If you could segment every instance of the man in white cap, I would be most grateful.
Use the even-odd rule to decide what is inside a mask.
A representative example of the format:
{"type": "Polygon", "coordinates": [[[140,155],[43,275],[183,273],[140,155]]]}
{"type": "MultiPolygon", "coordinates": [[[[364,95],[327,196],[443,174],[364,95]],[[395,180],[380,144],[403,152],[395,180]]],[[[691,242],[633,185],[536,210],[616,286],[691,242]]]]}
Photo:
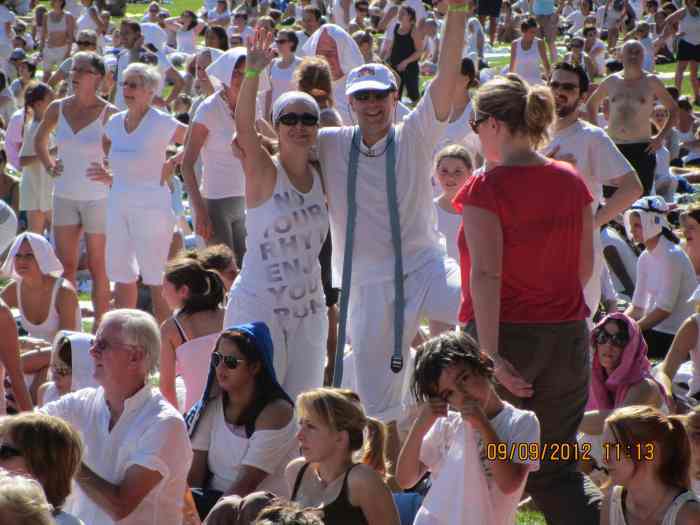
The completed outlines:
{"type": "MultiPolygon", "coordinates": [[[[176,99],[184,86],[184,81],[181,76],[174,68],[165,55],[156,45],[159,41],[151,35],[150,41],[146,40],[146,36],[142,31],[141,25],[136,21],[124,19],[121,24],[120,29],[121,40],[123,48],[117,56],[116,71],[115,75],[116,80],[114,100],[114,104],[121,110],[126,110],[126,104],[124,100],[122,87],[123,73],[129,64],[133,62],[148,62],[153,61],[164,79],[172,83],[174,87],[167,99],[159,102],[168,105],[176,99]],[[142,47],[146,44],[150,49],[142,47]]],[[[155,97],[157,102],[159,97],[155,97]]]]}
{"type": "MultiPolygon", "coordinates": [[[[6,414],[4,383],[5,372],[8,376],[13,385],[13,393],[17,408],[23,411],[30,411],[33,407],[32,399],[26,386],[21,367],[17,326],[10,308],[0,299],[0,342],[0,414],[6,414]]],[[[11,207],[3,201],[0,201],[0,253],[4,253],[14,240],[16,235],[18,222],[15,214],[11,207]]]]}
{"type": "Polygon", "coordinates": [[[430,176],[434,148],[448,122],[453,94],[458,79],[468,6],[463,0],[449,0],[448,16],[437,74],[415,109],[399,124],[392,123],[398,99],[396,77],[385,65],[366,64],[349,71],[346,86],[348,100],[359,126],[321,129],[319,133],[319,157],[326,180],[333,247],[334,279],[338,285],[342,274],[341,321],[334,384],[339,386],[342,376],[342,350],[345,338],[346,319],[350,319],[349,332],[355,357],[356,388],[369,415],[387,422],[396,421],[401,413],[401,397],[406,369],[402,361],[423,317],[456,325],[460,296],[459,267],[449,263],[436,235],[430,176]]]}

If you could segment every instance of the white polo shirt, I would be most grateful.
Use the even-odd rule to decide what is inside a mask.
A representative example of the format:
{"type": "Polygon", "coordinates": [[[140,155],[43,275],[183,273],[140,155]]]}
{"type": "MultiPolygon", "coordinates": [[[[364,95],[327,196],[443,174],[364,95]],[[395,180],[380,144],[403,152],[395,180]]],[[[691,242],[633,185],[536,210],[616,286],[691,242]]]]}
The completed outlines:
{"type": "MultiPolygon", "coordinates": [[[[182,511],[187,478],[192,460],[193,454],[183,418],[158,391],[147,384],[133,396],[125,401],[124,410],[113,429],[109,429],[110,414],[105,400],[103,388],[88,388],[67,395],[41,408],[41,412],[62,418],[73,425],[79,431],[85,447],[83,462],[98,475],[110,483],[119,484],[124,478],[128,469],[135,465],[160,472],[163,478],[128,517],[120,521],[119,525],[180,525],[182,521],[182,511]]],[[[83,492],[78,484],[64,509],[89,525],[115,525],[115,521],[83,492]]]]}
{"type": "MultiPolygon", "coordinates": [[[[437,228],[437,215],[432,201],[433,193],[431,182],[433,151],[448,122],[437,121],[429,89],[413,111],[395,126],[397,198],[399,202],[404,271],[407,275],[435,257],[444,257],[437,228]]],[[[371,148],[374,157],[367,156],[369,148],[362,144],[358,162],[357,187],[357,210],[353,256],[353,270],[352,281],[355,286],[394,280],[394,252],[392,243],[386,185],[386,156],[387,136],[371,148]]],[[[339,286],[341,280],[348,209],[347,194],[348,163],[354,126],[320,129],[318,143],[319,159],[326,182],[332,237],[334,241],[333,258],[333,282],[339,286]]]]}

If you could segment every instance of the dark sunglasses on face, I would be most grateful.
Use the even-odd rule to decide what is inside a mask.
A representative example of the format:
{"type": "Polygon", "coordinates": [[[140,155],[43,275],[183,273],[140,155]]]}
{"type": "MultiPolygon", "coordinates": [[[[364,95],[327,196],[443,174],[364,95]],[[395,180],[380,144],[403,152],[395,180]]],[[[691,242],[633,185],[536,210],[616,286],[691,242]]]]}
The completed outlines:
{"type": "Polygon", "coordinates": [[[310,127],[317,125],[318,121],[318,117],[316,115],[309,113],[298,114],[294,113],[288,113],[279,117],[278,122],[284,125],[289,126],[296,126],[300,121],[303,126],[310,127]]]}
{"type": "Polygon", "coordinates": [[[478,134],[478,130],[480,125],[491,117],[490,115],[485,115],[478,119],[469,120],[471,121],[469,123],[472,130],[475,134],[478,134]]]}
{"type": "Polygon", "coordinates": [[[241,362],[246,361],[231,355],[224,356],[219,352],[216,351],[212,353],[212,358],[211,363],[213,368],[218,368],[222,361],[227,368],[232,370],[237,368],[241,362]]]}
{"type": "Polygon", "coordinates": [[[21,457],[22,453],[19,449],[3,443],[0,447],[0,460],[7,460],[16,457],[21,457]]]}
{"type": "Polygon", "coordinates": [[[622,332],[619,332],[615,334],[611,334],[606,331],[601,326],[594,334],[594,340],[597,345],[605,344],[609,343],[616,347],[621,348],[625,348],[629,341],[628,335],[622,332]]]}
{"type": "Polygon", "coordinates": [[[76,42],[79,47],[84,47],[97,45],[93,42],[89,41],[78,41],[76,42]]]}
{"type": "Polygon", "coordinates": [[[353,94],[354,99],[360,101],[367,101],[371,98],[374,100],[378,100],[382,101],[386,99],[392,91],[385,91],[367,90],[365,91],[359,91],[353,94]]]}
{"type": "Polygon", "coordinates": [[[290,41],[286,39],[276,39],[275,42],[277,45],[281,45],[286,43],[290,41]]]}
{"type": "Polygon", "coordinates": [[[552,90],[558,90],[560,89],[568,92],[572,92],[578,89],[578,85],[573,83],[562,82],[562,83],[556,81],[552,81],[548,84],[552,90]]]}

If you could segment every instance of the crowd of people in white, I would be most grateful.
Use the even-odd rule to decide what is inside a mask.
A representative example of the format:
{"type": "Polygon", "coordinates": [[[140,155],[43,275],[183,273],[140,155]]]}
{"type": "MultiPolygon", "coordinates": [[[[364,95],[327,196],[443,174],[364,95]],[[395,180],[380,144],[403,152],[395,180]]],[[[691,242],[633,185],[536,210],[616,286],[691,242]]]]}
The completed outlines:
{"type": "Polygon", "coordinates": [[[264,524],[389,525],[515,524],[519,510],[539,511],[548,524],[699,524],[700,520],[700,206],[693,203],[700,172],[699,106],[700,10],[696,0],[607,0],[457,0],[211,1],[175,16],[153,1],[142,18],[111,19],[116,6],[102,0],[51,0],[50,8],[28,1],[0,0],[0,249],[3,254],[0,310],[0,523],[90,525],[264,524]],[[677,63],[668,87],[656,64],[677,63]]]}

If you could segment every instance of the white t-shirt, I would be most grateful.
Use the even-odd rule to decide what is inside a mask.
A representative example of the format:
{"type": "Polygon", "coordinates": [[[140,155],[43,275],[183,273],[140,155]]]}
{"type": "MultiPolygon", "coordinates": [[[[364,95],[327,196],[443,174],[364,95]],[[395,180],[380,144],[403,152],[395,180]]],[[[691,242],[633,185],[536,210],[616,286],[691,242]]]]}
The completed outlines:
{"type": "MultiPolygon", "coordinates": [[[[429,89],[412,112],[395,127],[397,197],[400,209],[404,273],[412,272],[434,257],[442,257],[436,226],[436,214],[432,201],[431,175],[433,151],[446,126],[436,118],[429,89]]],[[[358,161],[357,188],[357,214],[353,252],[353,270],[352,281],[355,286],[394,280],[394,255],[389,218],[386,184],[386,154],[387,136],[372,147],[373,157],[367,156],[368,148],[362,143],[358,161]]],[[[346,127],[320,129],[318,143],[319,159],[326,182],[332,236],[335,241],[333,252],[333,277],[335,285],[340,285],[344,252],[348,207],[346,190],[348,171],[347,167],[354,128],[346,127]]]]}
{"type": "MultiPolygon", "coordinates": [[[[163,477],[129,516],[120,521],[118,525],[178,525],[182,523],[183,497],[193,455],[183,418],[158,391],[147,385],[125,401],[123,412],[113,429],[109,429],[110,415],[103,388],[89,388],[65,395],[59,400],[45,405],[39,411],[64,419],[75,427],[80,434],[85,447],[83,461],[94,472],[109,483],[118,484],[122,482],[128,469],[135,465],[159,472],[163,477]]],[[[100,507],[76,484],[65,510],[90,525],[115,525],[116,521],[100,507]]]]}
{"type": "Polygon", "coordinates": [[[213,475],[208,488],[225,492],[232,486],[235,468],[242,465],[252,466],[269,474],[255,490],[270,491],[280,497],[287,498],[291,496],[284,475],[284,471],[288,463],[298,456],[298,443],[296,439],[297,425],[294,416],[285,428],[277,430],[257,430],[248,438],[243,427],[235,427],[226,423],[223,408],[222,395],[210,402],[200,420],[192,440],[193,450],[208,451],[208,468],[213,475]]]}
{"type": "MultiPolygon", "coordinates": [[[[637,277],[637,257],[632,249],[620,235],[612,227],[606,227],[600,232],[602,246],[603,250],[608,247],[612,247],[616,249],[625,268],[633,283],[636,283],[637,277]]],[[[610,274],[615,290],[619,293],[623,293],[625,290],[620,280],[614,272],[610,270],[610,274]]]]}
{"type": "MultiPolygon", "coordinates": [[[[461,414],[450,411],[447,417],[439,418],[424,437],[420,452],[420,461],[430,470],[433,480],[431,490],[423,504],[436,519],[431,522],[427,520],[422,523],[468,524],[477,522],[498,525],[509,525],[514,523],[517,506],[525,486],[527,476],[518,489],[507,495],[502,492],[494,480],[487,454],[491,455],[493,451],[487,451],[477,430],[476,443],[481,470],[484,473],[491,501],[492,511],[492,521],[477,521],[472,514],[463,515],[461,521],[455,521],[456,516],[439,516],[440,509],[431,509],[430,499],[432,491],[441,491],[444,497],[460,498],[464,491],[472,490],[473,486],[462,486],[456,475],[460,471],[467,471],[471,470],[461,454],[455,454],[455,448],[459,447],[460,429],[469,425],[462,420],[461,414]]],[[[525,449],[529,443],[540,443],[540,424],[534,412],[516,408],[504,401],[504,407],[490,422],[500,441],[506,443],[508,451],[514,446],[513,462],[527,464],[531,472],[539,469],[539,463],[537,459],[531,461],[526,451],[522,450],[522,454],[517,453],[521,449],[525,449]]]]}
{"type": "Polygon", "coordinates": [[[286,68],[279,68],[279,59],[273,60],[269,67],[265,69],[263,75],[266,79],[261,79],[261,85],[267,84],[272,91],[272,96],[270,109],[279,96],[285,93],[296,89],[296,84],[294,81],[294,74],[301,62],[301,58],[295,56],[293,62],[286,68]]]}
{"type": "Polygon", "coordinates": [[[566,18],[566,23],[572,24],[568,31],[571,33],[576,33],[582,29],[584,25],[585,20],[585,16],[577,9],[569,14],[566,18]]]}
{"type": "MultiPolygon", "coordinates": [[[[345,11],[340,0],[334,0],[332,10],[332,18],[334,23],[342,27],[347,31],[348,25],[345,20],[345,11]]],[[[354,5],[354,1],[352,0],[349,3],[349,11],[348,22],[353,19],[356,15],[356,11],[354,5]]]]}
{"type": "Polygon", "coordinates": [[[477,134],[475,134],[469,124],[473,114],[473,108],[471,100],[460,116],[452,122],[449,122],[435,149],[436,154],[447,145],[454,144],[458,144],[464,146],[469,152],[473,165],[475,165],[475,158],[482,153],[481,144],[477,134]]]}
{"type": "Polygon", "coordinates": [[[128,203],[133,206],[145,206],[150,208],[171,209],[170,192],[167,185],[160,184],[166,149],[171,142],[175,131],[181,124],[172,116],[152,107],[142,119],[138,127],[129,134],[125,129],[126,111],[112,115],[105,126],[105,136],[112,142],[108,158],[113,174],[113,183],[109,198],[128,193],[128,203]]]}
{"type": "Polygon", "coordinates": [[[444,210],[439,204],[439,197],[434,200],[437,217],[438,230],[442,237],[441,242],[444,244],[447,255],[456,261],[460,261],[457,241],[458,233],[462,218],[461,214],[455,213],[450,213],[444,210]]]}
{"type": "Polygon", "coordinates": [[[204,198],[213,199],[241,196],[245,195],[245,181],[243,169],[240,160],[233,155],[231,148],[231,141],[236,128],[230,109],[217,91],[202,102],[197,109],[192,122],[200,124],[207,128],[208,132],[206,139],[202,146],[201,155],[203,170],[200,191],[204,198]]]}
{"type": "Polygon", "coordinates": [[[694,304],[688,300],[697,286],[697,279],[693,266],[685,252],[676,244],[661,236],[657,245],[652,251],[646,250],[640,256],[637,263],[637,281],[632,303],[636,307],[640,308],[647,314],[657,308],[670,312],[670,316],[652,328],[656,331],[668,334],[675,334],[683,322],[694,313],[694,304]]]}
{"type": "Polygon", "coordinates": [[[4,5],[0,5],[0,47],[12,47],[12,32],[9,35],[5,29],[5,24],[10,23],[12,27],[16,22],[16,18],[15,14],[11,11],[4,5]]]}

